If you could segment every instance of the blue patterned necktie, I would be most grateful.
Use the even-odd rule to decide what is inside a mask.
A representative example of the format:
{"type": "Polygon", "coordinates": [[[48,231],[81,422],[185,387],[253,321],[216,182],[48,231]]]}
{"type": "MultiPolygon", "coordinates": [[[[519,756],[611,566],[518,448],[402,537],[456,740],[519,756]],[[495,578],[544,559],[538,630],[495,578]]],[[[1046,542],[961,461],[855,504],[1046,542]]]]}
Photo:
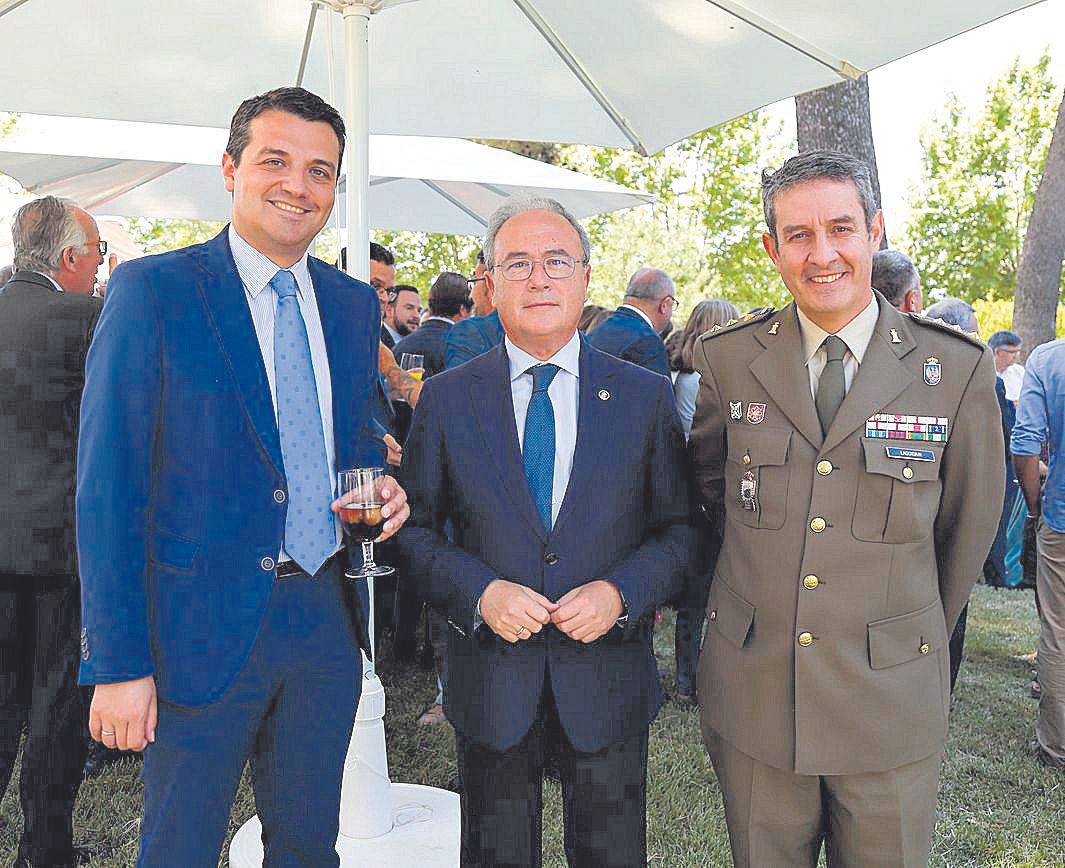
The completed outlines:
{"type": "Polygon", "coordinates": [[[288,491],[288,504],[284,537],[284,550],[307,574],[314,575],[336,548],[335,522],[331,511],[332,489],[323,432],[323,426],[307,331],[299,306],[296,281],[291,271],[282,269],[270,280],[278,299],[275,316],[274,343],[275,382],[279,432],[288,491]]]}
{"type": "Polygon", "coordinates": [[[555,420],[548,389],[559,368],[551,364],[535,365],[526,372],[533,375],[533,391],[526,414],[523,442],[523,459],[524,469],[536,507],[545,529],[550,531],[552,524],[552,496],[555,449],[555,420]]]}

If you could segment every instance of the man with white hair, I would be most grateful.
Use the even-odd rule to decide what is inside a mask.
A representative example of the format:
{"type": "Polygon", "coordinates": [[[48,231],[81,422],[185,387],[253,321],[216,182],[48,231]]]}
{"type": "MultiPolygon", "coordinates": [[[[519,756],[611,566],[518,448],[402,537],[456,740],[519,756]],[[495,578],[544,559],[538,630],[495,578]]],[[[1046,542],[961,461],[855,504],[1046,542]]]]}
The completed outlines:
{"type": "Polygon", "coordinates": [[[589,343],[595,348],[668,377],[669,365],[664,343],[660,335],[667,327],[676,304],[674,284],[668,274],[656,268],[640,268],[630,278],[622,304],[615,313],[603,322],[588,335],[589,343]]]}
{"type": "Polygon", "coordinates": [[[4,493],[0,532],[0,794],[7,787],[15,762],[24,725],[27,730],[20,777],[20,793],[24,822],[15,866],[69,866],[84,862],[86,853],[73,848],[72,812],[87,748],[84,711],[77,683],[80,626],[74,507],[76,442],[85,359],[103,303],[89,296],[106,249],[93,218],[70,201],[48,196],[26,204],[17,211],[12,228],[15,272],[0,295],[0,391],[6,398],[0,411],[0,488],[4,493]]]}

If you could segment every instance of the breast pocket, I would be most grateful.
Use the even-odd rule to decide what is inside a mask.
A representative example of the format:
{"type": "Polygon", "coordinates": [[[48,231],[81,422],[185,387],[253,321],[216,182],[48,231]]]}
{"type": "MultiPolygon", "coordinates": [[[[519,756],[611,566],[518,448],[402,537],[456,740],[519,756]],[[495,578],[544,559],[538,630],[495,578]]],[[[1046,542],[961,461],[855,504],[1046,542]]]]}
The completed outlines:
{"type": "Polygon", "coordinates": [[[939,476],[945,444],[924,442],[887,444],[882,440],[862,439],[864,471],[859,478],[852,527],[854,537],[864,541],[890,543],[916,542],[926,538],[931,532],[937,511],[942,487],[939,476]],[[898,457],[892,457],[888,450],[894,450],[898,457]]]}
{"type": "Polygon", "coordinates": [[[789,476],[787,461],[792,431],[788,430],[731,425],[727,429],[727,459],[725,471],[725,498],[727,515],[750,528],[779,529],[785,524],[789,476]]]}

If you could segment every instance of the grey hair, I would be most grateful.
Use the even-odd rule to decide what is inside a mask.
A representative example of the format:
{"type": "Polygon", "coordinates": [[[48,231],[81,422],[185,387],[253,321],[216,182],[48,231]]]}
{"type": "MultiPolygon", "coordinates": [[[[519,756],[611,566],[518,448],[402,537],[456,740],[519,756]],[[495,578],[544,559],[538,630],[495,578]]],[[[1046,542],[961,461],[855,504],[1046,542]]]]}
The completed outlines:
{"type": "Polygon", "coordinates": [[[949,324],[958,326],[964,330],[969,331],[975,319],[975,310],[972,305],[959,298],[947,297],[935,303],[923,312],[926,317],[932,319],[939,319],[949,324]]]}
{"type": "Polygon", "coordinates": [[[902,303],[907,293],[918,288],[919,282],[919,273],[910,258],[899,250],[878,250],[872,258],[871,284],[893,305],[897,307],[902,303]]]}
{"type": "Polygon", "coordinates": [[[591,246],[590,239],[586,230],[562,204],[552,198],[533,196],[515,196],[504,201],[491,215],[482,249],[486,267],[490,269],[495,267],[494,245],[497,235],[501,228],[509,219],[530,211],[541,210],[552,212],[562,216],[576,231],[580,240],[583,260],[586,264],[590,262],[591,246]]]}
{"type": "Polygon", "coordinates": [[[839,151],[827,150],[811,150],[789,158],[778,171],[763,170],[761,180],[763,206],[766,223],[771,237],[776,241],[775,203],[778,196],[797,185],[823,179],[838,181],[850,181],[855,185],[864,213],[867,232],[871,227],[878,210],[869,167],[864,161],[839,151]]]}
{"type": "Polygon", "coordinates": [[[59,271],[63,249],[74,246],[84,246],[87,242],[87,233],[77,218],[78,206],[72,200],[51,196],[46,196],[25,204],[15,213],[12,225],[13,261],[16,270],[52,273],[59,271]]]}
{"type": "Polygon", "coordinates": [[[993,333],[988,340],[988,346],[994,349],[1004,346],[1014,346],[1018,347],[1022,345],[1023,341],[1021,337],[1013,331],[1005,330],[1000,330],[993,333]]]}
{"type": "Polygon", "coordinates": [[[630,278],[624,296],[652,300],[658,300],[674,294],[675,290],[674,284],[670,276],[660,269],[644,267],[637,270],[630,278]]]}

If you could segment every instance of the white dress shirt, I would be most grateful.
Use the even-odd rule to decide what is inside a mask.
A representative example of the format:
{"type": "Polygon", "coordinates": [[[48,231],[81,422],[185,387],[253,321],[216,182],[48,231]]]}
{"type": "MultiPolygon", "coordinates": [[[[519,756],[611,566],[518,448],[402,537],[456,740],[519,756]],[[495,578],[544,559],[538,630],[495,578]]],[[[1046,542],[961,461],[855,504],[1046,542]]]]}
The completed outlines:
{"type": "Polygon", "coordinates": [[[619,307],[627,309],[636,313],[642,318],[653,331],[657,334],[657,330],[647,314],[633,305],[627,304],[623,304],[619,307]]]}
{"type": "Polygon", "coordinates": [[[55,290],[61,293],[65,292],[64,290],[51,275],[37,271],[39,272],[34,272],[46,278],[53,286],[55,290]]]}
{"type": "MultiPolygon", "coordinates": [[[[847,345],[848,351],[844,357],[845,389],[849,390],[871,340],[879,315],[879,310],[875,296],[871,296],[868,305],[848,323],[835,334],[847,345]]],[[[804,362],[808,368],[812,396],[816,399],[819,380],[827,361],[827,352],[821,344],[830,333],[814,323],[796,306],[804,350],[804,362]]]]}
{"type": "MultiPolygon", "coordinates": [[[[230,224],[228,238],[237,270],[244,287],[263,360],[275,413],[277,420],[277,404],[274,359],[274,331],[277,295],[270,282],[279,270],[278,266],[244,240],[230,224]]],[[[335,447],[333,429],[331,380],[326,347],[320,315],[305,253],[301,259],[289,268],[296,280],[298,302],[307,332],[321,415],[326,453],[332,492],[336,495],[335,447]]],[[[338,517],[336,521],[337,544],[339,549],[342,532],[338,517]]],[[[290,559],[282,549],[277,562],[290,559]]]]}
{"type": "Polygon", "coordinates": [[[510,377],[515,421],[520,448],[523,449],[525,422],[533,391],[533,375],[527,372],[531,367],[541,364],[553,364],[559,368],[548,389],[555,420],[555,447],[552,492],[551,519],[554,524],[565,495],[572,467],[576,441],[579,398],[579,366],[580,338],[576,331],[569,341],[549,359],[541,361],[513,344],[508,336],[504,340],[510,366],[510,377]]]}

